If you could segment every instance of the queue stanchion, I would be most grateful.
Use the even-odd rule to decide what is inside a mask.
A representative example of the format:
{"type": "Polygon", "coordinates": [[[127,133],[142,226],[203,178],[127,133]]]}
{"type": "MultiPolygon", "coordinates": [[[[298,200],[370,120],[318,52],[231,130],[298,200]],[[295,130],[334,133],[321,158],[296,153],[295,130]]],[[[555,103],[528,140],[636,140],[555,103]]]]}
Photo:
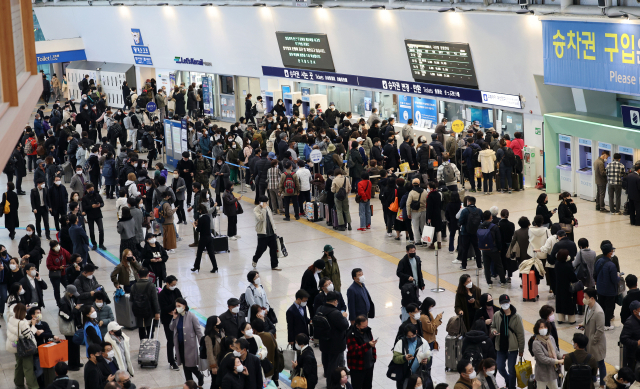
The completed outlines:
{"type": "Polygon", "coordinates": [[[440,278],[439,277],[439,260],[438,254],[439,250],[438,249],[438,245],[435,245],[436,249],[435,251],[436,267],[436,287],[431,289],[432,292],[437,293],[444,292],[445,290],[446,289],[440,287],[439,282],[440,278]]]}
{"type": "Polygon", "coordinates": [[[244,172],[242,168],[242,167],[239,166],[239,174],[241,185],[241,191],[240,189],[239,193],[246,193],[246,191],[244,185],[244,172]]]}

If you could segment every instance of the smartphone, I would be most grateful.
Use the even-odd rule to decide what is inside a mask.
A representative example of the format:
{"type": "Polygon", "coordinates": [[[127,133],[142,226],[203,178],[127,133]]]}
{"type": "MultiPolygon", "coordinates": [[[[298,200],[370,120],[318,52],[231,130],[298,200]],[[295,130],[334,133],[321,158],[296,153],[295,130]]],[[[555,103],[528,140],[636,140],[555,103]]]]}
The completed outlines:
{"type": "Polygon", "coordinates": [[[554,208],[554,210],[552,211],[557,212],[558,208],[554,208]]]}
{"type": "Polygon", "coordinates": [[[379,337],[375,339],[374,342],[377,342],[379,338],[379,337]]]}

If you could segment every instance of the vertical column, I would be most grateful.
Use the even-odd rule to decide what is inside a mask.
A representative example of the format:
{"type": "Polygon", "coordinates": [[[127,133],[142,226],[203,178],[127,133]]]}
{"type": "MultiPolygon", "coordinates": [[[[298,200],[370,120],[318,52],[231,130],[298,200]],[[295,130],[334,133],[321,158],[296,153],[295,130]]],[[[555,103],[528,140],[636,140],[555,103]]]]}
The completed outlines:
{"type": "MultiPolygon", "coordinates": [[[[38,75],[37,67],[37,63],[35,45],[34,29],[32,4],[30,0],[20,0],[20,4],[22,19],[22,29],[24,48],[25,70],[33,75],[38,75]]],[[[0,0],[4,2],[6,0],[0,0]]]]}
{"type": "Polygon", "coordinates": [[[18,96],[16,75],[15,56],[13,38],[11,10],[10,0],[0,0],[0,74],[2,90],[2,102],[7,102],[12,106],[18,106],[19,103],[18,96]]]}

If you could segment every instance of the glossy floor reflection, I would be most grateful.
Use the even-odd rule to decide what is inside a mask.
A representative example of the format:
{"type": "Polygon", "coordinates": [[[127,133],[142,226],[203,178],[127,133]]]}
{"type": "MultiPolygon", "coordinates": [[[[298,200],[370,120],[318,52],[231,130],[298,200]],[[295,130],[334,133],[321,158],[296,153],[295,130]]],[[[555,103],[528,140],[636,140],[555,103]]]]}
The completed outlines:
{"type": "MultiPolygon", "coordinates": [[[[286,330],[285,311],[292,303],[304,270],[320,257],[324,244],[332,244],[342,275],[342,292],[346,300],[346,290],[351,283],[350,270],[356,267],[362,268],[367,279],[366,284],[376,305],[377,317],[369,321],[375,337],[380,337],[377,349],[378,355],[374,376],[374,388],[389,388],[393,384],[386,376],[387,365],[392,357],[393,339],[400,323],[400,296],[395,272],[397,262],[405,254],[405,242],[386,237],[379,200],[375,199],[371,230],[364,232],[356,231],[358,220],[357,205],[352,197],[349,205],[354,227],[353,231],[337,232],[327,226],[325,222],[311,223],[305,220],[284,222],[281,216],[276,217],[277,234],[285,237],[289,256],[280,260],[283,272],[270,271],[268,255],[264,255],[258,265],[260,277],[280,321],[277,325],[279,346],[286,347],[286,330]]],[[[253,192],[243,194],[244,214],[238,216],[238,233],[243,238],[230,242],[231,253],[216,255],[220,270],[219,274],[209,274],[209,261],[204,257],[201,274],[190,272],[197,249],[188,247],[193,240],[192,226],[180,225],[178,230],[183,240],[167,263],[167,273],[178,277],[178,285],[191,307],[204,317],[225,312],[227,298],[240,296],[247,287],[246,273],[251,270],[251,260],[257,244],[253,214],[253,192]]],[[[628,274],[639,274],[640,266],[636,256],[638,248],[635,227],[630,226],[627,217],[596,212],[594,203],[576,199],[580,224],[576,231],[576,239],[586,236],[594,250],[598,248],[601,240],[610,239],[616,248],[622,271],[628,274]]],[[[440,286],[446,290],[437,294],[429,291],[435,287],[435,251],[419,248],[418,253],[422,260],[427,287],[420,297],[432,296],[437,302],[436,312],[444,311],[444,320],[437,337],[438,343],[444,348],[446,322],[453,314],[454,293],[461,271],[451,262],[455,257],[445,249],[439,252],[440,286]]],[[[504,289],[496,285],[489,291],[483,275],[476,279],[475,267],[470,264],[467,272],[472,274],[474,283],[493,294],[495,301],[501,293],[508,293],[525,321],[528,341],[533,324],[538,318],[538,309],[545,304],[556,305],[549,295],[545,280],[540,285],[540,301],[523,303],[518,277],[504,289]]],[[[113,256],[91,252],[92,259],[100,267],[95,276],[111,295],[115,289],[109,277],[114,265],[109,258],[118,257],[119,237],[115,230],[116,223],[115,200],[107,200],[103,209],[106,247],[113,256]]],[[[478,207],[484,210],[494,205],[509,210],[514,224],[520,216],[534,217],[539,190],[528,189],[523,192],[486,196],[477,192],[478,207]]],[[[137,368],[133,383],[154,388],[179,388],[184,381],[183,373],[169,370],[165,348],[166,341],[161,331],[160,365],[157,369],[143,370],[137,368]]],[[[0,319],[0,388],[13,388],[14,355],[5,351],[6,329],[4,319],[0,319]]],[[[619,315],[614,323],[615,330],[606,332],[607,344],[606,362],[611,365],[620,364],[617,343],[621,327],[619,315]]],[[[444,372],[444,349],[435,354],[432,371],[433,381],[454,384],[459,375],[444,372]]],[[[56,334],[58,312],[50,287],[45,293],[44,319],[56,334]]],[[[24,227],[35,221],[27,196],[20,196],[20,225],[24,227]]],[[[574,326],[558,325],[563,353],[572,351],[571,338],[575,330],[574,326]]],[[[6,245],[10,254],[17,255],[19,238],[24,235],[24,230],[19,230],[15,241],[8,240],[8,231],[2,228],[0,232],[0,243],[6,245]]],[[[139,345],[137,331],[126,331],[131,338],[131,355],[135,358],[139,345]]],[[[24,190],[28,192],[33,186],[33,175],[29,174],[23,181],[24,190]]],[[[1,175],[0,188],[6,188],[6,175],[1,175]]],[[[45,265],[41,267],[43,278],[49,282],[45,265]]],[[[82,382],[82,371],[70,374],[82,382]]],[[[551,205],[555,204],[557,195],[549,195],[551,205]]],[[[222,217],[222,231],[226,231],[226,218],[222,217]]],[[[47,241],[43,240],[43,250],[48,251],[47,241]]],[[[326,386],[321,378],[318,388],[326,386]]],[[[319,363],[321,353],[315,349],[319,363]]],[[[499,384],[504,380],[498,375],[499,384]]],[[[204,387],[210,387],[207,379],[204,387]]],[[[531,359],[527,351],[525,357],[531,359]]]]}

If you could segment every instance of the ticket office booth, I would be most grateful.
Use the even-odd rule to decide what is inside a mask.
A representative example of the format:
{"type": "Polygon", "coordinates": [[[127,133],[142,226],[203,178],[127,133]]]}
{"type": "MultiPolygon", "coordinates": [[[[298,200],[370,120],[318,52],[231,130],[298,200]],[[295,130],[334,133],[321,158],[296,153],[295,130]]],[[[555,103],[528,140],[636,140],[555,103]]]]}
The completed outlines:
{"type": "Polygon", "coordinates": [[[285,112],[287,116],[291,116],[293,115],[293,111],[292,109],[293,105],[297,102],[297,100],[301,99],[301,92],[291,92],[287,93],[283,93],[283,100],[285,107],[285,112]]]}
{"type": "Polygon", "coordinates": [[[265,106],[266,112],[271,112],[271,111],[274,107],[276,102],[277,102],[280,98],[281,100],[282,92],[278,90],[279,91],[265,91],[265,106]]]}
{"type": "Polygon", "coordinates": [[[595,192],[596,190],[594,182],[593,167],[593,142],[588,139],[578,138],[578,155],[577,161],[578,165],[576,167],[578,190],[578,197],[585,200],[591,201],[595,201],[595,192]]]}
{"type": "Polygon", "coordinates": [[[576,187],[575,182],[576,182],[574,170],[572,166],[573,159],[572,152],[575,148],[573,144],[575,139],[571,136],[559,134],[559,161],[560,163],[557,167],[560,174],[560,187],[563,192],[568,192],[573,195],[576,193],[576,187]]]}

